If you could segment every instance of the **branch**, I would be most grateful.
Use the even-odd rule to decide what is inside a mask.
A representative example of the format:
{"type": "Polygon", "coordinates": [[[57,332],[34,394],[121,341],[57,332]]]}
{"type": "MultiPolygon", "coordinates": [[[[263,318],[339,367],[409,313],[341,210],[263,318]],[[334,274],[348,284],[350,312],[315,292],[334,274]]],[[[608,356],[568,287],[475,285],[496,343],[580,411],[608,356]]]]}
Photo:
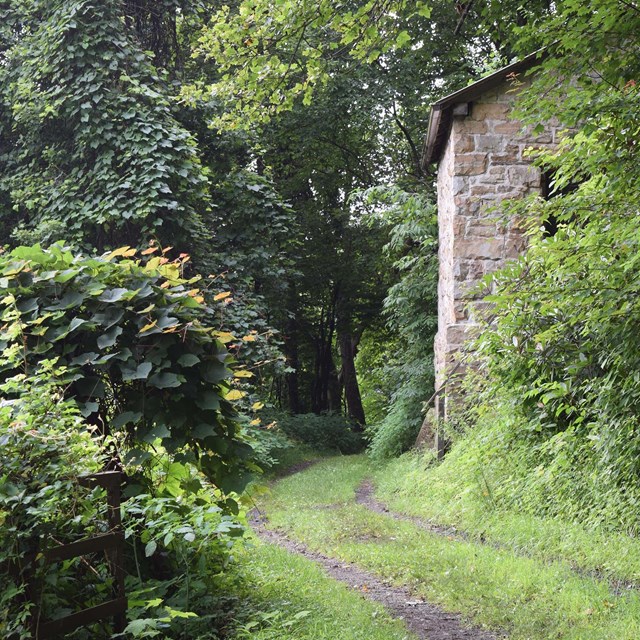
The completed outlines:
{"type": "Polygon", "coordinates": [[[475,0],[468,0],[464,6],[461,13],[457,24],[453,32],[456,37],[459,33],[473,4],[475,0]]]}
{"type": "Polygon", "coordinates": [[[413,161],[416,169],[416,176],[421,177],[424,175],[421,165],[420,155],[407,127],[401,121],[397,113],[395,99],[392,103],[392,109],[393,117],[396,123],[409,144],[413,161]]]}

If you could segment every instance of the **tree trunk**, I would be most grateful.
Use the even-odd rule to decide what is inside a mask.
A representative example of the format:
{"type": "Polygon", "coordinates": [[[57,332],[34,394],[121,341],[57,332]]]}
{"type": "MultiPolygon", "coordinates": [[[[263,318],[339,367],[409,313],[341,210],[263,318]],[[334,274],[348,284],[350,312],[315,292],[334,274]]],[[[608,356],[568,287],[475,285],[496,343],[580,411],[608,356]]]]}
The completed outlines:
{"type": "Polygon", "coordinates": [[[341,391],[333,356],[333,344],[335,332],[335,294],[328,309],[323,308],[321,314],[316,342],[316,350],[312,396],[312,409],[313,413],[334,412],[339,412],[341,403],[341,391]]]}
{"type": "Polygon", "coordinates": [[[290,293],[289,308],[292,314],[287,321],[285,327],[284,343],[283,348],[287,366],[294,370],[285,374],[285,378],[287,390],[287,402],[289,411],[295,414],[302,412],[302,407],[300,402],[299,385],[299,342],[297,312],[296,303],[296,292],[294,284],[290,285],[290,293]]]}
{"type": "Polygon", "coordinates": [[[362,431],[366,423],[364,409],[362,403],[357,377],[354,360],[357,353],[357,347],[359,343],[360,337],[352,335],[350,332],[341,332],[339,335],[339,340],[342,369],[341,374],[344,390],[348,417],[354,420],[362,431]]]}

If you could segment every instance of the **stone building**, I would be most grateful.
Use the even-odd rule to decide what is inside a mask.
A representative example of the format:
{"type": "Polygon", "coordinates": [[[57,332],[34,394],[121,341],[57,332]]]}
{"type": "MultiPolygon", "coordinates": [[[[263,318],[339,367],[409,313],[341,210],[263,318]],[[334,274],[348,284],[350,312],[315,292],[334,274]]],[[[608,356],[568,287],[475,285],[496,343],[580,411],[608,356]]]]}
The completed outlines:
{"type": "MultiPolygon", "coordinates": [[[[441,99],[432,106],[423,159],[425,165],[437,163],[439,246],[438,327],[435,343],[436,390],[442,388],[450,372],[456,367],[463,343],[477,325],[477,312],[483,303],[473,289],[485,275],[504,265],[507,260],[516,258],[526,245],[517,220],[505,220],[495,209],[503,199],[520,198],[544,190],[544,181],[540,170],[532,165],[526,149],[547,147],[556,143],[560,134],[560,129],[549,122],[542,135],[534,133],[510,116],[519,92],[528,83],[523,73],[536,63],[535,53],[441,99]]],[[[438,393],[435,407],[436,417],[447,417],[447,388],[438,393]]],[[[428,431],[432,415],[425,420],[423,432],[428,431]]]]}

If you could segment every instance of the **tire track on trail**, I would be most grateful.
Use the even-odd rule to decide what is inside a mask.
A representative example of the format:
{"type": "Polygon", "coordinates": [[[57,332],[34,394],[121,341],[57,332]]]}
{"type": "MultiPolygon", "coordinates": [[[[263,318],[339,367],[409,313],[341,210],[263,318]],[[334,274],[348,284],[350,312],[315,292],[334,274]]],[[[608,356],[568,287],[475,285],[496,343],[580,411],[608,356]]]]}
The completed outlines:
{"type": "Polygon", "coordinates": [[[304,557],[321,565],[329,576],[356,590],[364,597],[382,604],[393,617],[402,620],[408,629],[422,640],[498,640],[505,637],[479,628],[466,625],[460,615],[448,612],[418,597],[406,588],[395,586],[351,563],[343,562],[312,550],[302,543],[292,540],[280,531],[268,528],[268,518],[255,507],[248,515],[248,521],[253,531],[262,541],[279,546],[287,551],[304,557]]]}
{"type": "Polygon", "coordinates": [[[579,577],[601,581],[607,583],[613,594],[617,596],[621,596],[630,591],[640,591],[640,584],[633,581],[612,578],[595,569],[586,569],[560,558],[542,558],[522,550],[516,551],[508,545],[498,542],[485,540],[483,536],[474,536],[465,531],[449,526],[442,525],[420,517],[393,511],[385,504],[375,498],[375,487],[370,479],[364,479],[355,491],[355,502],[374,512],[391,518],[398,521],[408,522],[425,531],[455,541],[482,545],[510,553],[516,556],[537,560],[547,565],[558,563],[564,564],[579,577]]]}

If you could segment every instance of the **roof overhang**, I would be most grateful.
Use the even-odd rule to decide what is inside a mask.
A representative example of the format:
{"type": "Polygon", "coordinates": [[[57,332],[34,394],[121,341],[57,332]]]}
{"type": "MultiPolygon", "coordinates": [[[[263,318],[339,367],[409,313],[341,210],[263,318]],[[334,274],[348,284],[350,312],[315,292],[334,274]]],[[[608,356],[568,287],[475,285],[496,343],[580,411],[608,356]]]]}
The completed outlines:
{"type": "Polygon", "coordinates": [[[422,164],[425,168],[430,164],[439,161],[449,135],[453,118],[468,115],[469,111],[469,104],[486,92],[498,86],[513,76],[520,74],[535,66],[544,56],[544,51],[536,51],[519,61],[506,66],[466,87],[450,94],[432,104],[428,128],[423,150],[422,164]]]}

